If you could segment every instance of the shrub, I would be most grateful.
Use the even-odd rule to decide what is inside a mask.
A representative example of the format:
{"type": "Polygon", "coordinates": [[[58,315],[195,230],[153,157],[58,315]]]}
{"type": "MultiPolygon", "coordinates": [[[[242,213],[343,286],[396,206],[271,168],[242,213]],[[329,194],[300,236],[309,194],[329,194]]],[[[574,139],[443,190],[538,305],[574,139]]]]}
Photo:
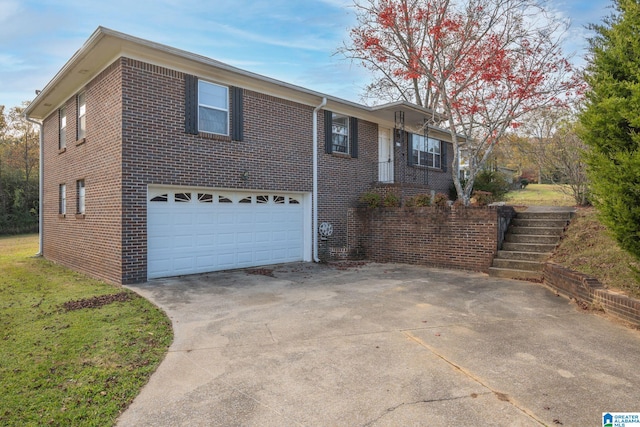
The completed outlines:
{"type": "Polygon", "coordinates": [[[491,193],[493,196],[493,201],[496,201],[502,198],[510,189],[510,185],[505,177],[502,173],[496,171],[482,170],[477,176],[474,182],[474,186],[473,187],[474,191],[483,191],[491,193]]]}
{"type": "Polygon", "coordinates": [[[465,205],[462,199],[457,199],[453,204],[452,206],[455,208],[461,208],[465,207],[465,205]]]}
{"type": "Polygon", "coordinates": [[[362,194],[359,200],[361,202],[366,204],[368,208],[376,208],[380,207],[382,202],[382,197],[377,193],[371,192],[367,192],[363,194],[362,194]]]}
{"type": "Polygon", "coordinates": [[[449,198],[447,194],[441,193],[437,193],[434,197],[433,201],[433,205],[439,207],[448,207],[449,198]]]}
{"type": "Polygon", "coordinates": [[[428,194],[422,194],[416,196],[416,205],[420,207],[427,207],[431,205],[431,196],[428,194]]]}
{"type": "Polygon", "coordinates": [[[479,190],[473,192],[472,197],[475,201],[476,206],[486,206],[493,201],[493,197],[492,193],[485,191],[479,191],[479,190]]]}
{"type": "Polygon", "coordinates": [[[386,207],[399,207],[401,203],[399,198],[396,194],[392,193],[388,193],[384,198],[382,202],[383,206],[386,207]]]}

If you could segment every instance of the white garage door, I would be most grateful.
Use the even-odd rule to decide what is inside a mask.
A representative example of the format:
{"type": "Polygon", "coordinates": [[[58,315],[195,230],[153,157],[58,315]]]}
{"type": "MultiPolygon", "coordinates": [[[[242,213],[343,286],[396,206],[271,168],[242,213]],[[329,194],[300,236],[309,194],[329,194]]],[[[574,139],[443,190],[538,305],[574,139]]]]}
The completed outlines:
{"type": "Polygon", "coordinates": [[[148,239],[148,278],[156,278],[305,260],[305,197],[300,194],[257,192],[250,193],[212,190],[168,189],[150,187],[148,191],[147,229],[148,239]]]}

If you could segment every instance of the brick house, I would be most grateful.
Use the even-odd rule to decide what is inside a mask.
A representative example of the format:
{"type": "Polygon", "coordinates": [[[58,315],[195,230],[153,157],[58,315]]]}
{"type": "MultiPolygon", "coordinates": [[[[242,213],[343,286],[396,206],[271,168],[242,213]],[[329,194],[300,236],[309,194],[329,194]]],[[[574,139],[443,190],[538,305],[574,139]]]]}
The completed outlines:
{"type": "Polygon", "coordinates": [[[211,59],[100,27],[44,88],[26,110],[28,118],[41,122],[43,168],[41,253],[48,259],[114,283],[134,283],[153,278],[295,261],[313,261],[318,255],[317,223],[330,223],[334,233],[323,243],[337,251],[347,245],[347,209],[356,205],[362,192],[379,187],[406,195],[435,191],[447,192],[451,183],[450,164],[452,148],[448,132],[433,127],[413,135],[405,130],[424,122],[430,111],[406,102],[368,107],[238,69],[211,59]]]}

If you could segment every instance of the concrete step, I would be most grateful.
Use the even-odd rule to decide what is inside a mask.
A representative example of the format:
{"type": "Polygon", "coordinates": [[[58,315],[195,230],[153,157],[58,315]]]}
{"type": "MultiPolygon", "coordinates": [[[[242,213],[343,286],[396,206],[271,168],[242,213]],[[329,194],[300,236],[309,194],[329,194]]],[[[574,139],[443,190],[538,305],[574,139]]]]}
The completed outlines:
{"type": "Polygon", "coordinates": [[[497,277],[514,279],[523,280],[532,280],[541,281],[543,277],[542,272],[534,271],[517,270],[501,268],[491,267],[489,269],[489,275],[493,277],[497,277]]]}
{"type": "Polygon", "coordinates": [[[525,219],[517,217],[511,220],[511,224],[515,226],[522,227],[555,227],[564,228],[569,223],[569,219],[525,219]]]}
{"type": "Polygon", "coordinates": [[[537,235],[562,235],[564,231],[564,227],[523,227],[513,226],[508,229],[508,233],[514,234],[537,235]]]}
{"type": "Polygon", "coordinates": [[[503,251],[529,252],[542,253],[547,253],[551,252],[555,249],[556,245],[552,244],[521,243],[504,242],[502,246],[503,251]]]}
{"type": "Polygon", "coordinates": [[[563,219],[570,220],[572,216],[572,212],[529,212],[526,211],[517,213],[517,218],[522,219],[563,219]]]}
{"type": "Polygon", "coordinates": [[[516,270],[533,271],[541,271],[543,267],[544,263],[537,261],[510,259],[494,258],[493,262],[492,267],[504,269],[516,270]]]}
{"type": "Polygon", "coordinates": [[[537,235],[515,234],[508,234],[504,237],[506,242],[521,243],[527,243],[550,244],[556,245],[559,243],[561,236],[557,235],[537,235]]]}
{"type": "Polygon", "coordinates": [[[549,252],[528,252],[510,251],[500,250],[497,254],[497,258],[504,259],[524,260],[535,261],[544,261],[550,257],[553,254],[549,252]]]}

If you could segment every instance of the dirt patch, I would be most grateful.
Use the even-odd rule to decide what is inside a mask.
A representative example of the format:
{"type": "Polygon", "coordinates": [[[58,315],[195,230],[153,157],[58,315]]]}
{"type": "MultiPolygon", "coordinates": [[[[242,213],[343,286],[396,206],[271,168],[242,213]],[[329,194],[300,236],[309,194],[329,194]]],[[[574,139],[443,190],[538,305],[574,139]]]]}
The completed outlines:
{"type": "Polygon", "coordinates": [[[257,275],[261,275],[269,277],[276,277],[273,273],[273,269],[263,268],[258,268],[256,269],[246,270],[247,275],[248,274],[257,275]]]}
{"type": "Polygon", "coordinates": [[[338,270],[343,271],[364,266],[365,265],[369,263],[366,261],[341,261],[339,262],[330,262],[329,265],[330,266],[338,270]]]}
{"type": "Polygon", "coordinates": [[[70,311],[88,308],[98,308],[116,302],[124,302],[131,299],[131,294],[128,292],[122,292],[115,294],[110,294],[97,296],[89,298],[69,301],[64,303],[62,306],[65,311],[70,311]]]}

